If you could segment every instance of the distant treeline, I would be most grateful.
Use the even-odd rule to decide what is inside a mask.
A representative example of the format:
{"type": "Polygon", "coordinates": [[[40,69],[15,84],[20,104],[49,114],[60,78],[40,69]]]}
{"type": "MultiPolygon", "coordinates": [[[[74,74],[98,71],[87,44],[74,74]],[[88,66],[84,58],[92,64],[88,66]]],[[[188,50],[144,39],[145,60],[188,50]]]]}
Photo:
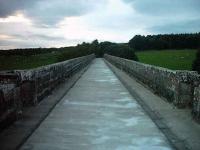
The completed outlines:
{"type": "Polygon", "coordinates": [[[36,55],[48,53],[54,53],[58,54],[58,61],[62,61],[73,58],[91,54],[93,53],[97,56],[95,57],[103,57],[103,54],[106,53],[116,56],[128,59],[137,60],[137,58],[135,54],[133,49],[128,46],[128,44],[120,44],[109,42],[100,42],[99,44],[98,40],[94,40],[93,42],[89,43],[83,42],[82,44],[78,44],[77,46],[66,47],[56,48],[36,48],[20,49],[4,50],[0,50],[0,56],[11,56],[15,55],[26,56],[36,55]]]}
{"type": "Polygon", "coordinates": [[[4,50],[0,50],[0,55],[8,56],[11,55],[18,55],[25,56],[34,55],[48,53],[55,51],[59,50],[57,49],[59,48],[25,48],[23,49],[18,49],[4,50]]]}
{"type": "Polygon", "coordinates": [[[128,59],[137,60],[139,60],[138,59],[134,52],[134,49],[131,48],[127,45],[129,44],[120,44],[109,42],[100,42],[99,44],[98,40],[95,40],[91,43],[87,43],[83,42],[82,44],[78,44],[77,46],[69,48],[72,50],[64,51],[63,51],[59,58],[59,61],[61,61],[75,57],[77,57],[90,54],[93,53],[97,56],[95,57],[103,57],[104,53],[105,53],[116,56],[128,59]]]}
{"type": "Polygon", "coordinates": [[[0,50],[0,56],[18,55],[22,56],[26,56],[42,54],[47,53],[59,53],[59,55],[58,60],[61,61],[90,54],[95,52],[96,57],[102,57],[104,53],[107,53],[116,56],[128,59],[137,60],[138,60],[137,57],[134,52],[136,50],[152,50],[173,49],[195,49],[199,47],[200,45],[200,33],[196,33],[194,34],[175,34],[153,35],[149,35],[145,36],[139,35],[134,36],[128,43],[114,43],[106,41],[107,42],[98,42],[98,40],[94,40],[93,42],[89,43],[83,42],[82,44],[78,44],[77,46],[68,47],[54,48],[32,48],[24,49],[4,50],[0,50]]]}
{"type": "Polygon", "coordinates": [[[128,43],[130,47],[136,50],[151,50],[172,49],[195,49],[200,47],[200,33],[195,33],[193,34],[172,34],[154,35],[149,35],[145,36],[139,35],[134,36],[128,43]]]}

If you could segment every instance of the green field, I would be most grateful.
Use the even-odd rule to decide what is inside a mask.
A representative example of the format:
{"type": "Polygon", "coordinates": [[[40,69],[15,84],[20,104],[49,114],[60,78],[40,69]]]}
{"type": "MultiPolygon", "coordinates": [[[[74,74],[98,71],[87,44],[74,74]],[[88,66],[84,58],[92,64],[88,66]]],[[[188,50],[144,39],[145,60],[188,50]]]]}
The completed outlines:
{"type": "Polygon", "coordinates": [[[23,56],[16,55],[10,56],[0,56],[0,70],[5,70],[22,69],[28,69],[37,67],[54,63],[58,62],[58,59],[59,53],[57,53],[53,52],[55,53],[37,54],[39,55],[23,56]]]}
{"type": "MultiPolygon", "coordinates": [[[[192,63],[195,58],[195,57],[197,50],[166,50],[158,51],[154,50],[156,51],[149,51],[135,52],[138,57],[140,62],[141,62],[154,65],[163,67],[176,70],[191,70],[192,68],[192,63]]],[[[23,69],[28,69],[37,67],[54,63],[58,62],[58,57],[59,57],[61,53],[59,52],[52,52],[54,53],[37,54],[39,55],[23,56],[16,55],[10,56],[0,56],[0,70],[4,70],[23,69]]]]}
{"type": "Polygon", "coordinates": [[[171,69],[176,70],[192,70],[192,64],[196,56],[196,54],[197,50],[164,50],[160,51],[148,51],[136,52],[136,54],[138,57],[140,62],[142,62],[148,64],[154,65],[171,69]]]}

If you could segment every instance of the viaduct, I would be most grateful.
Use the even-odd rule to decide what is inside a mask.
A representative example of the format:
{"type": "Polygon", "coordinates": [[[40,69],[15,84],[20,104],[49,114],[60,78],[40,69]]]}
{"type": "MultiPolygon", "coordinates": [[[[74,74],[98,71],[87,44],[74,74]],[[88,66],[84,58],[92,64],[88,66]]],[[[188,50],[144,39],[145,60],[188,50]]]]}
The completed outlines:
{"type": "Polygon", "coordinates": [[[140,150],[146,149],[151,150],[169,150],[173,149],[184,150],[189,149],[196,150],[200,150],[200,76],[197,72],[191,71],[187,71],[171,70],[113,56],[105,54],[103,58],[96,58],[94,54],[28,70],[17,70],[0,72],[0,150],[13,150],[17,149],[26,150],[140,150]]]}

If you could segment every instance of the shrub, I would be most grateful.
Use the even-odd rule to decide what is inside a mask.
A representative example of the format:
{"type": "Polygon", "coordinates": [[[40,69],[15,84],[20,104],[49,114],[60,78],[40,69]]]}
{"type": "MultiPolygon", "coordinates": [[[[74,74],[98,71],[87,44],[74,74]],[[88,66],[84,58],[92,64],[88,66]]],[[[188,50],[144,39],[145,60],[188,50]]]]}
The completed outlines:
{"type": "Polygon", "coordinates": [[[200,73],[200,49],[198,49],[196,56],[196,58],[193,63],[193,67],[192,65],[194,71],[198,71],[196,72],[200,73]]]}

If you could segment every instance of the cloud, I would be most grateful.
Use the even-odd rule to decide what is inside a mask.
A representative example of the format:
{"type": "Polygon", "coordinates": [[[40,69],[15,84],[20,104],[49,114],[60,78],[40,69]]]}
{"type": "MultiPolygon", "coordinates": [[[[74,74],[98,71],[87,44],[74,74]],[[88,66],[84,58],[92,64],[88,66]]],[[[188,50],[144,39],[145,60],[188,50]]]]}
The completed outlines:
{"type": "Polygon", "coordinates": [[[200,30],[199,24],[200,18],[200,11],[199,7],[200,5],[200,1],[198,0],[167,0],[163,1],[159,0],[123,0],[123,1],[131,6],[136,13],[140,15],[140,20],[146,26],[146,30],[150,32],[151,34],[172,33],[178,33],[195,32],[199,32],[200,30]]]}
{"type": "Polygon", "coordinates": [[[27,0],[29,1],[25,0],[0,0],[0,17],[3,18],[13,14],[17,12],[16,11],[22,10],[29,7],[29,6],[33,6],[38,0],[27,0]]]}
{"type": "Polygon", "coordinates": [[[184,21],[173,23],[166,24],[160,25],[156,25],[149,28],[148,29],[154,33],[160,34],[173,33],[191,33],[191,32],[195,33],[200,31],[200,19],[195,19],[197,20],[184,21]]]}
{"type": "Polygon", "coordinates": [[[38,44],[39,43],[33,42],[35,41],[29,42],[23,40],[15,39],[8,39],[10,40],[6,39],[2,39],[4,40],[0,40],[0,49],[7,49],[22,48],[28,48],[35,47],[39,47],[38,44]]]}
{"type": "Polygon", "coordinates": [[[37,39],[49,41],[60,41],[65,40],[65,38],[61,36],[53,36],[42,34],[37,33],[37,34],[30,33],[26,35],[18,34],[14,34],[8,35],[9,38],[9,36],[16,39],[26,40],[29,39],[37,39]]]}
{"type": "Polygon", "coordinates": [[[6,17],[10,15],[12,15],[18,12],[22,13],[29,18],[33,19],[36,23],[41,23],[47,25],[54,25],[61,20],[66,17],[75,16],[80,16],[85,14],[93,10],[100,5],[105,3],[106,1],[105,0],[101,0],[96,3],[96,1],[92,0],[0,0],[0,17],[6,17]]]}
{"type": "Polygon", "coordinates": [[[62,37],[55,37],[42,35],[38,34],[32,35],[31,34],[26,36],[22,35],[15,34],[11,35],[0,35],[0,49],[5,49],[22,48],[30,48],[47,47],[55,47],[66,46],[65,43],[68,43],[69,45],[74,42],[78,42],[74,39],[66,39],[62,37]]]}
{"type": "Polygon", "coordinates": [[[26,10],[26,14],[33,19],[48,25],[53,25],[60,21],[64,18],[67,17],[78,16],[82,16],[94,10],[97,6],[102,4],[103,2],[104,4],[104,0],[100,0],[97,4],[94,0],[61,0],[57,1],[53,0],[43,0],[39,2],[38,2],[36,6],[29,10],[26,10]]]}
{"type": "Polygon", "coordinates": [[[200,12],[199,5],[200,7],[200,1],[198,0],[164,0],[166,1],[160,0],[122,0],[125,2],[131,4],[134,9],[139,12],[143,14],[152,15],[158,16],[169,15],[174,15],[181,14],[179,15],[194,14],[199,14],[200,12]]]}
{"type": "Polygon", "coordinates": [[[114,42],[126,42],[135,34],[148,34],[148,32],[143,29],[144,25],[136,23],[137,19],[140,19],[140,16],[137,16],[131,6],[127,4],[120,0],[109,0],[106,6],[106,7],[101,8],[96,10],[91,13],[87,14],[83,16],[72,17],[68,17],[58,24],[58,28],[61,29],[61,30],[65,37],[69,36],[75,39],[83,39],[87,42],[94,41],[92,40],[97,39],[101,41],[105,41],[106,40],[114,42]]]}
{"type": "Polygon", "coordinates": [[[93,0],[0,0],[0,48],[5,47],[5,48],[12,47],[46,47],[57,46],[55,47],[74,45],[84,42],[90,42],[98,38],[100,41],[125,42],[129,41],[134,35],[139,34],[145,35],[150,34],[193,32],[200,32],[200,0],[97,0],[99,1],[93,0]]]}

